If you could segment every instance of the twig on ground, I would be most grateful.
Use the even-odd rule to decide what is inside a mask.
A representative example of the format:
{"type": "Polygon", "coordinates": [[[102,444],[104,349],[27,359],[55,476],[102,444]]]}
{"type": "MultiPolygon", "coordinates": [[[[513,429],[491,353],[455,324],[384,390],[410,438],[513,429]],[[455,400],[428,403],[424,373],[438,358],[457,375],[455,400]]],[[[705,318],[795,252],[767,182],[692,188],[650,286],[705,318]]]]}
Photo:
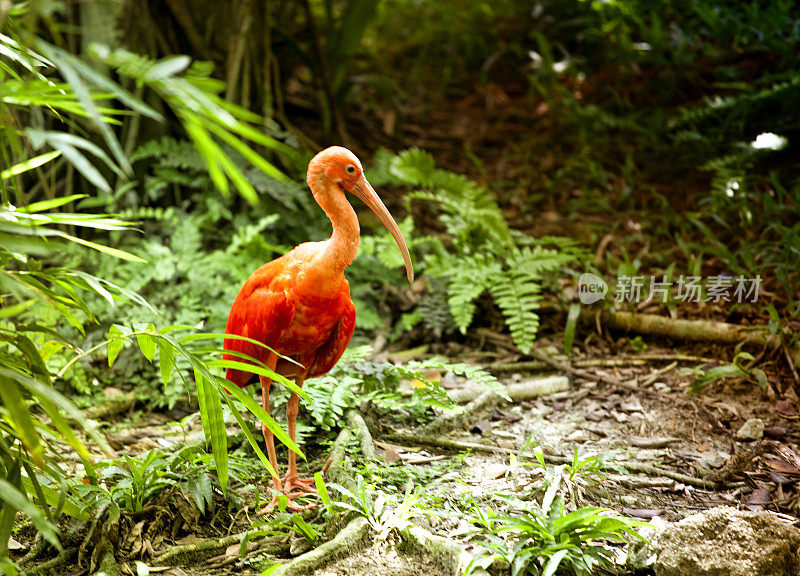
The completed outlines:
{"type": "MultiPolygon", "coordinates": [[[[507,384],[506,391],[512,401],[517,402],[555,393],[569,389],[569,379],[561,375],[553,375],[532,379],[517,383],[507,384]]],[[[481,387],[469,387],[453,391],[450,395],[451,399],[459,403],[472,402],[486,392],[486,389],[481,387]]],[[[489,390],[490,394],[490,399],[493,394],[489,390]]],[[[466,409],[470,409],[469,405],[466,409]]]]}
{"type": "Polygon", "coordinates": [[[654,382],[663,375],[673,370],[678,366],[678,362],[674,361],[665,367],[654,371],[649,375],[642,379],[639,385],[642,386],[648,386],[654,382]]]}
{"type": "Polygon", "coordinates": [[[639,448],[652,449],[663,448],[673,443],[681,441],[680,439],[675,437],[656,437],[642,438],[632,437],[630,440],[631,445],[639,448]]]}
{"type": "Polygon", "coordinates": [[[789,348],[785,343],[783,349],[784,354],[789,367],[796,385],[800,386],[800,376],[797,370],[796,365],[800,359],[800,353],[796,354],[794,359],[789,348]]]}
{"type": "MultiPolygon", "coordinates": [[[[420,436],[412,434],[391,433],[383,436],[386,441],[401,444],[422,445],[457,450],[471,450],[491,453],[506,454],[512,454],[520,459],[529,460],[534,459],[533,455],[516,450],[469,442],[465,442],[430,436],[420,436]]],[[[666,477],[688,485],[706,489],[715,489],[715,482],[643,463],[633,462],[623,462],[622,466],[630,471],[643,473],[652,476],[666,477]]],[[[556,464],[563,464],[572,463],[573,457],[544,454],[545,461],[556,464]]]]}

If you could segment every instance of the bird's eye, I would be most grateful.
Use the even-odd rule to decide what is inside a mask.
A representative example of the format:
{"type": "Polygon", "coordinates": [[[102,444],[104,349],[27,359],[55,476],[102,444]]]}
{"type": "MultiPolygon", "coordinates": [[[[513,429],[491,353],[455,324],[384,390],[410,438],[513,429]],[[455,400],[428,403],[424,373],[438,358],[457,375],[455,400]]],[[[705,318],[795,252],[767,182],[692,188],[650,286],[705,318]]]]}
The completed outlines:
{"type": "Polygon", "coordinates": [[[348,165],[346,168],[346,172],[349,174],[353,174],[355,171],[355,167],[352,165],[348,165]]]}

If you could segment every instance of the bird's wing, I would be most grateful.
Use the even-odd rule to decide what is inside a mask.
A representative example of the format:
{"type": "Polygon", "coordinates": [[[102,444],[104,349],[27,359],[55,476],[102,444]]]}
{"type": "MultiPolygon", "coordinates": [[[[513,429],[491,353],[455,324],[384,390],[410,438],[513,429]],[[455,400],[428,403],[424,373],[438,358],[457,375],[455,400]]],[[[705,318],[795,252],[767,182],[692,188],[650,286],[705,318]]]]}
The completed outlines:
{"type": "Polygon", "coordinates": [[[309,377],[313,377],[323,375],[330,371],[343,354],[349,343],[354,331],[356,318],[356,312],[353,303],[348,298],[348,304],[340,320],[328,341],[319,348],[309,372],[309,377]]]}
{"type": "MultiPolygon", "coordinates": [[[[287,296],[280,275],[282,268],[279,258],[262,266],[248,278],[234,301],[226,326],[226,333],[244,336],[274,348],[282,333],[291,325],[295,312],[294,304],[287,296]]],[[[240,339],[224,339],[224,350],[243,353],[266,363],[270,351],[261,346],[240,339]]],[[[241,387],[245,386],[254,378],[253,374],[239,370],[228,369],[226,378],[241,387]]],[[[238,357],[225,354],[224,359],[246,361],[238,357]]]]}

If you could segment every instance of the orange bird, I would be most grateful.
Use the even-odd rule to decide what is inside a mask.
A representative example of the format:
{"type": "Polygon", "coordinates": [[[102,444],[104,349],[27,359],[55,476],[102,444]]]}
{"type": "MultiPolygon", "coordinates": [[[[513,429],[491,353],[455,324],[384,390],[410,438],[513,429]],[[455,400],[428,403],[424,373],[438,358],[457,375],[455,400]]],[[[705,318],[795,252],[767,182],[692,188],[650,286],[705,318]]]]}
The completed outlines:
{"type": "MultiPolygon", "coordinates": [[[[357,216],[346,196],[346,192],[354,194],[370,207],[394,238],[403,256],[409,282],[413,282],[413,269],[408,249],[398,226],[364,175],[361,163],[350,150],[334,146],[321,151],[308,163],[307,182],[316,201],[332,222],[333,232],[329,240],[301,244],[283,256],[261,266],[246,281],[235,299],[227,322],[226,333],[243,336],[265,344],[275,352],[241,339],[225,339],[225,350],[242,353],[257,359],[279,374],[292,379],[301,387],[306,378],[320,376],[330,371],[346,349],[355,328],[355,310],[344,271],[357,257],[360,233],[357,216]],[[277,356],[290,357],[296,364],[277,356]]],[[[292,499],[305,493],[315,493],[312,479],[299,479],[296,467],[295,453],[290,450],[287,475],[281,479],[273,478],[274,488],[288,497],[291,509],[302,509],[292,499]]],[[[294,442],[299,396],[293,392],[287,404],[288,435],[294,442]]],[[[228,369],[226,378],[242,388],[248,385],[255,375],[241,370],[228,369]]],[[[261,426],[273,470],[278,471],[273,435],[266,425],[261,426]]],[[[269,413],[270,379],[260,375],[263,408],[269,413]]],[[[225,359],[238,359],[226,354],[225,359]]]]}

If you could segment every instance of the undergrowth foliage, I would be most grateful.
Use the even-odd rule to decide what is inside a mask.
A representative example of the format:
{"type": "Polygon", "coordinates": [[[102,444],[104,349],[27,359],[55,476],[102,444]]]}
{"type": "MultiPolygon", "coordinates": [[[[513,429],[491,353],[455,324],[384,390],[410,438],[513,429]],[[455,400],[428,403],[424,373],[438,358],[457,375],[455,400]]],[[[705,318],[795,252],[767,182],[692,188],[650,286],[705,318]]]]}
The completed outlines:
{"type": "Polygon", "coordinates": [[[393,156],[384,150],[378,154],[371,177],[377,185],[394,183],[416,188],[410,198],[432,203],[439,208],[439,217],[448,235],[443,238],[432,237],[427,240],[424,268],[425,275],[444,283],[448,308],[457,329],[464,335],[474,319],[477,300],[487,292],[501,312],[515,343],[523,353],[529,353],[539,329],[538,310],[541,306],[543,285],[547,278],[562,273],[581,258],[581,252],[570,239],[550,237],[535,239],[510,229],[492,193],[464,176],[446,170],[436,169],[432,156],[423,150],[412,148],[393,156]]]}
{"type": "MultiPolygon", "coordinates": [[[[144,357],[152,362],[158,354],[162,381],[168,383],[179,360],[194,374],[204,431],[222,492],[227,492],[229,472],[223,401],[243,426],[242,410],[253,411],[282,441],[289,438],[250,396],[219,376],[230,365],[268,375],[290,387],[295,386],[267,368],[219,358],[222,349],[214,345],[197,346],[197,342],[222,341],[222,335],[197,334],[197,327],[173,325],[156,329],[154,324],[112,325],[107,339],[95,345],[89,344],[87,328],[98,322],[98,310],[114,309],[116,302],[127,302],[156,315],[156,311],[135,291],[84,271],[68,254],[87,255],[90,251],[121,261],[142,264],[143,258],[93,238],[125,233],[134,223],[108,215],[74,211],[74,203],[85,200],[88,207],[106,206],[131,190],[132,166],[112,127],[120,123],[117,118],[134,112],[160,122],[164,117],[86,62],[57,46],[18,31],[14,18],[0,20],[0,135],[0,295],[0,406],[4,415],[0,427],[0,571],[16,572],[8,557],[8,543],[17,512],[25,514],[46,541],[61,550],[56,524],[63,513],[82,521],[101,511],[68,488],[59,453],[51,447],[55,439],[65,443],[77,454],[89,485],[98,487],[98,473],[80,432],[100,448],[107,445],[78,409],[56,386],[68,371],[90,355],[105,349],[111,365],[127,341],[134,341],[144,357]],[[68,164],[72,190],[100,191],[101,197],[61,193],[62,188],[49,186],[68,164]],[[97,134],[98,144],[77,134],[97,134]],[[120,184],[113,188],[108,174],[113,174],[120,184]],[[112,98],[119,109],[105,102],[112,98]]],[[[155,62],[126,53],[105,54],[104,62],[159,95],[170,106],[205,160],[209,179],[225,194],[230,180],[248,201],[257,201],[251,187],[213,138],[231,146],[256,169],[276,177],[276,169],[238,138],[243,137],[266,147],[287,149],[249,124],[257,116],[226,103],[217,95],[224,85],[208,78],[209,67],[193,66],[187,56],[155,62]]],[[[140,507],[149,493],[141,488],[157,459],[139,468],[128,462],[133,497],[125,500],[133,509],[140,507]]],[[[190,494],[207,496],[207,482],[201,478],[187,489],[190,494]]],[[[270,469],[252,434],[247,438],[270,469]]],[[[188,388],[186,369],[175,371],[188,388]]],[[[288,446],[303,455],[291,440],[288,446]]]]}

